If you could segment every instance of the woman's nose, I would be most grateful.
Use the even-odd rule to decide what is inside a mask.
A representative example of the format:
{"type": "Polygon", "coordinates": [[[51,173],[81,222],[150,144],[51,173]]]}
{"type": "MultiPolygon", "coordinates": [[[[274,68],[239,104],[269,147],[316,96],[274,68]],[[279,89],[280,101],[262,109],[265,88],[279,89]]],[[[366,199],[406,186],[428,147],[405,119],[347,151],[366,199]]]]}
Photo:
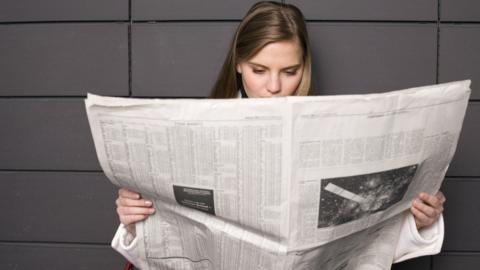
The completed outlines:
{"type": "Polygon", "coordinates": [[[267,85],[267,91],[273,94],[279,93],[281,90],[281,84],[280,79],[278,75],[271,75],[269,81],[267,85]]]}

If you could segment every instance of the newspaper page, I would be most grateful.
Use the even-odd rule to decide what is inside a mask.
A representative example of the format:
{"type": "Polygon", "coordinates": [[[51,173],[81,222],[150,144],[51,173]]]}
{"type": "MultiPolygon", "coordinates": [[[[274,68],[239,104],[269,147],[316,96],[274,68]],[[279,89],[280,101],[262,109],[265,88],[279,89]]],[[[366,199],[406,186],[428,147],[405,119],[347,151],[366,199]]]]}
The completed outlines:
{"type": "Polygon", "coordinates": [[[137,224],[138,252],[150,269],[389,269],[398,237],[401,215],[420,191],[435,193],[439,188],[456,148],[470,94],[470,81],[460,81],[379,94],[336,96],[289,97],[263,99],[142,99],[104,97],[89,95],[86,101],[87,112],[98,157],[105,174],[115,185],[135,190],[154,202],[156,214],[137,224]]]}

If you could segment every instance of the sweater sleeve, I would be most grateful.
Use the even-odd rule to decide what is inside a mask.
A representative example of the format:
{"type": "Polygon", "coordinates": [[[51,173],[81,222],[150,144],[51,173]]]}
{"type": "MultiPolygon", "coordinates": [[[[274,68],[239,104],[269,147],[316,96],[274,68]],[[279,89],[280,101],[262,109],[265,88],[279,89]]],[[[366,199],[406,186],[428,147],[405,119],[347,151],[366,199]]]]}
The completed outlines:
{"type": "Polygon", "coordinates": [[[146,269],[145,265],[145,261],[141,259],[141,257],[139,254],[139,237],[133,237],[133,235],[129,233],[125,226],[122,224],[120,224],[111,243],[112,248],[121,254],[136,267],[140,269],[146,269]]]}
{"type": "Polygon", "coordinates": [[[443,214],[437,221],[437,222],[426,228],[424,228],[419,231],[416,227],[415,221],[413,216],[410,212],[406,212],[404,218],[396,248],[394,258],[394,263],[421,256],[432,255],[439,253],[443,244],[444,232],[444,227],[443,214]]]}

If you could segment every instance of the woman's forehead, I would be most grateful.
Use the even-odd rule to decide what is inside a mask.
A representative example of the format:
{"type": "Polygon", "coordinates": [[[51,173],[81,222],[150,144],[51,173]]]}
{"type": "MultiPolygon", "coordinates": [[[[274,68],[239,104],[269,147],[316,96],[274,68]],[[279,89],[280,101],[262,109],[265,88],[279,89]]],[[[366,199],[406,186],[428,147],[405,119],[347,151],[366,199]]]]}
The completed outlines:
{"type": "Polygon", "coordinates": [[[274,42],[270,43],[263,47],[260,51],[247,61],[249,63],[255,64],[267,67],[282,67],[282,68],[294,66],[302,64],[303,54],[302,49],[300,45],[297,41],[290,40],[288,41],[284,41],[274,42]]]}

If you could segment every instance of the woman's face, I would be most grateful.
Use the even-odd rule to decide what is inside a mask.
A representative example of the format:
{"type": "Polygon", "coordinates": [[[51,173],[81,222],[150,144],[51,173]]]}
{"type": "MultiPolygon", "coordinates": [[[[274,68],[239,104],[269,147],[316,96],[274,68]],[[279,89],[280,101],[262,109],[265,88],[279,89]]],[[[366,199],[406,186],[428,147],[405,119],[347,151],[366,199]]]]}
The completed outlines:
{"type": "Polygon", "coordinates": [[[301,81],[303,73],[303,63],[302,50],[297,40],[291,41],[281,41],[268,44],[249,60],[241,61],[236,67],[237,71],[241,74],[244,88],[249,98],[262,97],[287,96],[294,94],[298,87],[301,81]]]}

